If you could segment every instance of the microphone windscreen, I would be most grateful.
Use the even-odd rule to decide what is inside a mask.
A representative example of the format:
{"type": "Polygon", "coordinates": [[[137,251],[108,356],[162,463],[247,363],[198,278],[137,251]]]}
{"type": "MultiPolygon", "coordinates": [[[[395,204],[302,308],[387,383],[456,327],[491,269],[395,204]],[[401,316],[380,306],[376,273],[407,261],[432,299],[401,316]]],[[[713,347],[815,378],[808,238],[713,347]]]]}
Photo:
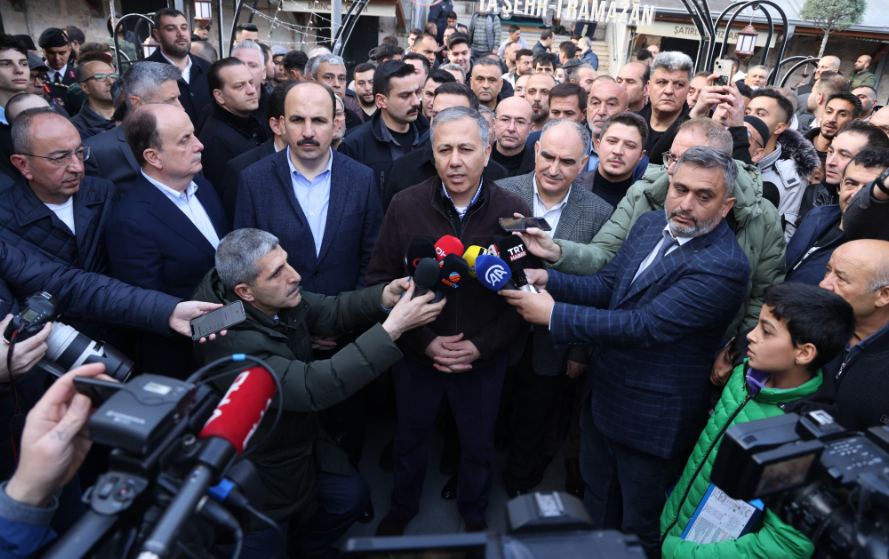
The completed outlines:
{"type": "Polygon", "coordinates": [[[500,258],[504,260],[509,266],[512,272],[513,280],[517,287],[521,287],[527,284],[527,280],[523,270],[531,264],[525,245],[521,238],[515,235],[511,235],[499,239],[496,243],[500,258]]]}
{"type": "Polygon", "coordinates": [[[505,288],[510,281],[512,273],[508,265],[502,259],[492,255],[485,254],[479,256],[476,260],[476,274],[479,281],[487,288],[494,291],[498,291],[505,288]]]}
{"type": "Polygon", "coordinates": [[[425,290],[436,289],[441,270],[438,262],[433,257],[428,257],[420,260],[413,277],[417,287],[415,291],[419,288],[424,288],[425,290]]]}
{"type": "Polygon", "coordinates": [[[414,277],[419,262],[424,258],[436,258],[436,253],[434,245],[430,239],[422,238],[413,238],[410,242],[405,255],[405,262],[408,274],[414,277]]]}
{"type": "Polygon", "coordinates": [[[199,433],[199,438],[218,437],[227,441],[241,454],[258,427],[265,412],[268,408],[276,391],[276,384],[265,369],[257,366],[241,371],[213,412],[210,418],[199,433]]]}
{"type": "Polygon", "coordinates": [[[446,295],[451,292],[459,288],[461,282],[469,274],[469,267],[466,261],[456,254],[449,254],[444,258],[440,264],[440,269],[438,291],[446,295]]]}
{"type": "Polygon", "coordinates": [[[488,248],[486,249],[488,254],[494,256],[501,257],[499,250],[498,243],[507,238],[501,235],[496,235],[491,237],[488,248]]]}
{"type": "Polygon", "coordinates": [[[476,277],[475,266],[476,260],[479,255],[487,254],[487,250],[482,247],[477,245],[472,245],[466,249],[463,255],[463,259],[466,261],[469,267],[469,275],[475,278],[476,277]]]}
{"type": "Polygon", "coordinates": [[[434,245],[437,258],[439,262],[443,261],[446,256],[453,254],[460,256],[464,253],[464,247],[461,241],[455,237],[450,235],[446,235],[439,239],[434,245]]]}

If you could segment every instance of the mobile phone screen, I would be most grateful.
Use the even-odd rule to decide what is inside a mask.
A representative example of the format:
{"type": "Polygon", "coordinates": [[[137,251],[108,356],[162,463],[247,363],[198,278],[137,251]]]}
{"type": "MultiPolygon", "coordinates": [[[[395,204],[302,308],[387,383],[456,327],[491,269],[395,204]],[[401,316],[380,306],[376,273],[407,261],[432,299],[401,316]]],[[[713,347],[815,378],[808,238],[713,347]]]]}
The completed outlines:
{"type": "Polygon", "coordinates": [[[544,218],[526,217],[521,218],[500,218],[499,222],[502,228],[508,232],[522,232],[529,228],[534,227],[538,228],[544,231],[550,231],[551,227],[544,218]]]}
{"type": "Polygon", "coordinates": [[[196,318],[190,321],[192,332],[192,339],[197,340],[201,338],[220,331],[244,321],[246,317],[242,301],[239,300],[216,310],[196,318]]]}

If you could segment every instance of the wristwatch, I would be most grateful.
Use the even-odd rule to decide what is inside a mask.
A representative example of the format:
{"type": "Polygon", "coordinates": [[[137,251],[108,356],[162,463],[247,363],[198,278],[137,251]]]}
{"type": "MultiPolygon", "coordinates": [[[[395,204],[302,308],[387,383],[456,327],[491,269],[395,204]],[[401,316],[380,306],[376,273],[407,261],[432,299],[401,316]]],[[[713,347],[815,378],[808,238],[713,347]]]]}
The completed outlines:
{"type": "Polygon", "coordinates": [[[886,186],[886,181],[889,176],[889,168],[887,168],[876,180],[875,178],[874,184],[885,194],[889,197],[889,187],[886,186]]]}

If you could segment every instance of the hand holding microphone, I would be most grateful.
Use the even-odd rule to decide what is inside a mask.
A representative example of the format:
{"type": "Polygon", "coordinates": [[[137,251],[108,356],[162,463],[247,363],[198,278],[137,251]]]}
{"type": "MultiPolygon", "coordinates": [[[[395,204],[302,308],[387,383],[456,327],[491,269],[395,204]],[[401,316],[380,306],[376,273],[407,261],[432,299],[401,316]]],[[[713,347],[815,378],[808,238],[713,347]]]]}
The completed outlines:
{"type": "Polygon", "coordinates": [[[435,320],[441,312],[447,302],[445,297],[436,302],[432,302],[436,295],[435,291],[428,291],[420,296],[415,296],[416,282],[412,282],[406,292],[406,296],[399,299],[392,309],[382,326],[389,334],[393,341],[397,340],[404,332],[427,324],[435,320]]]}

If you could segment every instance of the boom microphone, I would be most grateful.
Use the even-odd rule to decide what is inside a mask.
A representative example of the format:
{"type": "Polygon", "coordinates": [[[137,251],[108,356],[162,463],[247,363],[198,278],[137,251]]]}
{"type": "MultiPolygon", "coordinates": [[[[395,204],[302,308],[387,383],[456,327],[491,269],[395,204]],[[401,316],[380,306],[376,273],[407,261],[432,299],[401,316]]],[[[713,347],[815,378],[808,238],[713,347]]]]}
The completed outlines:
{"type": "Polygon", "coordinates": [[[466,249],[463,255],[463,258],[467,263],[469,267],[469,275],[474,278],[477,277],[475,269],[476,261],[479,255],[487,254],[487,250],[482,247],[477,245],[472,245],[466,249]]]}
{"type": "Polygon", "coordinates": [[[420,261],[424,258],[436,258],[436,250],[431,240],[424,238],[413,238],[410,242],[405,255],[405,263],[407,270],[409,276],[414,276],[420,261]]]}
{"type": "MultiPolygon", "coordinates": [[[[412,298],[416,298],[425,294],[430,290],[437,290],[441,270],[438,262],[433,257],[428,257],[420,260],[413,276],[415,286],[414,293],[412,298]]],[[[437,297],[438,301],[442,297],[437,297]]]]}
{"type": "Polygon", "coordinates": [[[215,409],[199,434],[199,438],[206,441],[198,457],[198,463],[186,477],[175,497],[143,546],[143,553],[153,554],[159,557],[167,557],[173,554],[182,526],[195,512],[196,508],[210,486],[225,470],[235,456],[241,454],[260,423],[274,396],[276,386],[266,370],[260,367],[252,367],[240,373],[215,409]]]}
{"type": "Polygon", "coordinates": [[[512,273],[507,263],[500,258],[487,254],[477,256],[475,268],[477,277],[483,286],[493,291],[499,291],[507,287],[511,282],[512,273]]]}
{"type": "Polygon", "coordinates": [[[437,258],[439,262],[443,261],[445,257],[451,254],[456,254],[459,258],[464,252],[464,247],[461,241],[452,235],[445,235],[436,242],[434,246],[437,258]]]}

